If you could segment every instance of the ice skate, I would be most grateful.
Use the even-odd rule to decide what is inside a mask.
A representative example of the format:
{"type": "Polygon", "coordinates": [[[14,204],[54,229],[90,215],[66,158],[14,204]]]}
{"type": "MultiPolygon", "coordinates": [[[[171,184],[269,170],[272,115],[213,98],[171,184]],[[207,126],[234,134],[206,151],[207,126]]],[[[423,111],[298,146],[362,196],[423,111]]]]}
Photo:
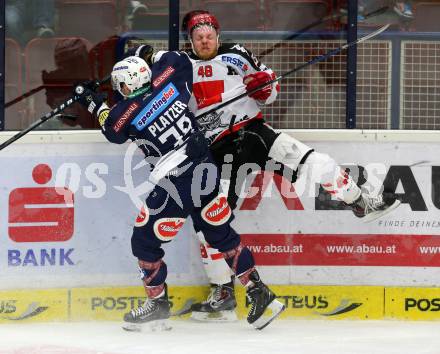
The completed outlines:
{"type": "Polygon", "coordinates": [[[387,214],[398,207],[400,204],[400,202],[393,193],[384,193],[376,197],[373,197],[366,194],[362,193],[360,197],[351,205],[353,212],[357,217],[361,218],[363,222],[370,222],[379,218],[387,214]]]}
{"type": "Polygon", "coordinates": [[[247,319],[248,323],[252,325],[255,329],[261,330],[271,323],[276,317],[278,317],[285,308],[283,304],[277,300],[275,295],[260,279],[258,272],[254,270],[248,278],[253,282],[253,286],[247,289],[247,299],[251,306],[251,308],[248,314],[247,319]]]}
{"type": "Polygon", "coordinates": [[[158,298],[148,299],[146,301],[142,306],[132,310],[124,315],[124,320],[123,329],[127,331],[133,331],[137,332],[146,331],[159,331],[170,330],[171,328],[168,322],[170,315],[170,305],[168,298],[166,287],[165,288],[164,294],[158,298]]]}
{"type": "Polygon", "coordinates": [[[206,301],[199,303],[193,304],[191,308],[192,312],[191,319],[199,321],[208,321],[231,322],[238,320],[235,311],[237,305],[235,297],[233,281],[229,283],[225,284],[211,284],[211,291],[206,301]]]}

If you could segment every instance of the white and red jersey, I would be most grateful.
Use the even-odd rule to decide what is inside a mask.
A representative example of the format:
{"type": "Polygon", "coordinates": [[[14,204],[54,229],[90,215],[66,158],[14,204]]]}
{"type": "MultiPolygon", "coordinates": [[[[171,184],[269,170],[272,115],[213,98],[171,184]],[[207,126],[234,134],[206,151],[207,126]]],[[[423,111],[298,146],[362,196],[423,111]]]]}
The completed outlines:
{"type": "MultiPolygon", "coordinates": [[[[275,78],[273,71],[260,62],[253,54],[242,45],[235,43],[228,43],[220,46],[216,57],[210,60],[201,60],[192,52],[188,53],[193,65],[193,96],[189,102],[189,108],[197,117],[216,106],[247,91],[243,82],[244,76],[260,71],[265,71],[275,78]]],[[[212,143],[237,130],[254,119],[262,119],[261,105],[272,103],[276,98],[279,87],[278,83],[273,83],[270,97],[264,102],[257,101],[250,97],[246,96],[224,107],[213,113],[203,117],[198,120],[208,140],[212,143]]]]}

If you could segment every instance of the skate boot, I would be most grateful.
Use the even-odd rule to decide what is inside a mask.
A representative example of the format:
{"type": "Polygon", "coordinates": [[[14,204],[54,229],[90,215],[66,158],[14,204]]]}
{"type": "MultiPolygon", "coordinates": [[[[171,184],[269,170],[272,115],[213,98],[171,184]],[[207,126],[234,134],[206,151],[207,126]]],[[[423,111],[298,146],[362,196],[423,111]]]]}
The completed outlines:
{"type": "Polygon", "coordinates": [[[237,305],[235,297],[233,280],[226,284],[211,284],[211,291],[206,301],[199,303],[193,304],[191,308],[192,312],[191,319],[199,321],[211,321],[232,322],[237,320],[237,316],[235,312],[235,309],[237,305]]]}
{"type": "Polygon", "coordinates": [[[366,194],[362,193],[360,197],[351,205],[353,212],[357,217],[361,218],[363,222],[370,222],[387,214],[399,206],[400,202],[393,193],[384,193],[376,197],[373,197],[366,194]]]}
{"type": "Polygon", "coordinates": [[[255,329],[261,330],[271,323],[276,317],[278,317],[285,308],[283,304],[277,300],[275,295],[260,279],[258,272],[255,270],[249,275],[249,279],[254,285],[247,289],[247,299],[251,306],[251,308],[248,314],[247,319],[248,323],[252,325],[255,329]]]}
{"type": "Polygon", "coordinates": [[[156,298],[148,298],[142,306],[132,310],[124,315],[124,320],[123,329],[129,331],[134,331],[138,332],[145,331],[157,331],[170,330],[171,326],[167,323],[170,316],[170,304],[168,300],[167,287],[165,286],[163,294],[156,298]]]}

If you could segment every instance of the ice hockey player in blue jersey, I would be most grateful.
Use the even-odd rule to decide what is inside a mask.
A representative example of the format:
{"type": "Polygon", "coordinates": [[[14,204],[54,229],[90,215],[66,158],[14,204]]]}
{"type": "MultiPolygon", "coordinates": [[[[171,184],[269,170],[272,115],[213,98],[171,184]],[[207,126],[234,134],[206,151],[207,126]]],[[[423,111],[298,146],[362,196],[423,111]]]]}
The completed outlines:
{"type": "Polygon", "coordinates": [[[144,60],[138,57],[129,57],[115,64],[111,76],[113,88],[125,98],[109,110],[102,95],[94,91],[94,85],[87,83],[75,87],[75,95],[91,114],[97,117],[103,133],[110,142],[121,144],[129,140],[134,141],[150,161],[153,156],[154,163],[149,178],[154,185],[137,217],[131,240],[133,255],[137,257],[142,279],[148,298],[143,306],[132,310],[124,316],[124,329],[134,331],[164,325],[164,321],[170,317],[170,305],[168,298],[166,281],[167,271],[162,244],[171,241],[190,215],[196,226],[204,232],[208,242],[222,253],[234,273],[246,288],[250,309],[247,319],[255,328],[262,329],[281,313],[285,306],[275,299],[275,295],[260,279],[250,250],[240,242],[240,237],[230,225],[233,215],[225,195],[220,192],[219,181],[219,172],[212,159],[204,136],[198,130],[194,115],[187,109],[192,92],[193,68],[187,54],[178,52],[167,52],[150,68],[144,60]]]}

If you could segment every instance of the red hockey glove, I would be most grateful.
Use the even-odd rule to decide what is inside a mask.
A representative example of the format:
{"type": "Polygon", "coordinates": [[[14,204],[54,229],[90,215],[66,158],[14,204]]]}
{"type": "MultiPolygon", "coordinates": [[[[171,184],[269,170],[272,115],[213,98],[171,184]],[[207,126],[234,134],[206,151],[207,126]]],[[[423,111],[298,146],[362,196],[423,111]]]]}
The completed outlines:
{"type": "MultiPolygon", "coordinates": [[[[243,78],[243,82],[246,86],[246,89],[248,92],[265,83],[270,81],[272,79],[271,75],[264,71],[260,71],[246,76],[243,78]]],[[[264,101],[268,99],[271,94],[272,90],[272,85],[268,85],[253,93],[248,95],[256,100],[264,101]]]]}

